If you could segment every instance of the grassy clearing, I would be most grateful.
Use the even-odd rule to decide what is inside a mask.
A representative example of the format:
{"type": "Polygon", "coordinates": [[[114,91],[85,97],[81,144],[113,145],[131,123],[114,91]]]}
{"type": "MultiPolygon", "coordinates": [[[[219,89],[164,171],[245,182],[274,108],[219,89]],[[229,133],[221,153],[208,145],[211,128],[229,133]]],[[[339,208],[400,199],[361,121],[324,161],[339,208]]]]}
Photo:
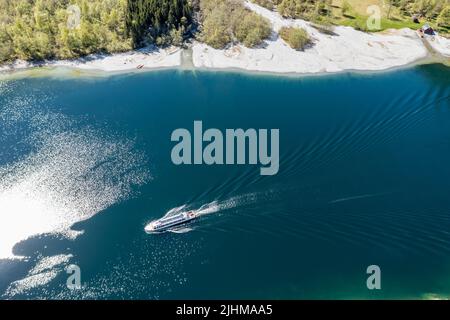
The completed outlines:
{"type": "Polygon", "coordinates": [[[436,21],[431,21],[424,18],[420,20],[420,23],[413,23],[411,16],[406,16],[400,12],[400,10],[394,6],[390,7],[382,0],[333,0],[332,2],[333,12],[332,22],[339,25],[350,26],[360,30],[367,31],[367,22],[369,15],[367,8],[376,4],[380,9],[382,18],[381,21],[380,29],[369,31],[382,31],[388,29],[396,29],[409,28],[415,30],[419,28],[426,23],[428,23],[436,30],[442,34],[446,35],[450,35],[450,28],[442,27],[437,26],[436,21]],[[344,15],[342,11],[342,8],[345,2],[350,5],[351,9],[344,15]]]}
{"type": "MultiPolygon", "coordinates": [[[[369,31],[382,31],[388,29],[395,29],[410,28],[414,30],[419,28],[422,24],[417,24],[411,21],[403,20],[392,20],[385,18],[381,18],[380,29],[374,30],[369,31]]],[[[367,24],[368,16],[356,15],[352,17],[347,17],[333,20],[339,25],[350,26],[358,30],[367,31],[367,24]]]]}

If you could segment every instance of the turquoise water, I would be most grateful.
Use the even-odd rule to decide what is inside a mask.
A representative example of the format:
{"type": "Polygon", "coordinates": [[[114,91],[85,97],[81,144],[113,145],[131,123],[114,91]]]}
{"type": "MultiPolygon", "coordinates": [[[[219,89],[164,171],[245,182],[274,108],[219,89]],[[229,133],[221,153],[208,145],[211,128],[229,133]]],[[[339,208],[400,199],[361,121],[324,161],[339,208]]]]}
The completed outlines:
{"type": "Polygon", "coordinates": [[[300,78],[172,70],[97,78],[43,78],[4,80],[0,83],[0,292],[3,298],[238,298],[273,298],[302,299],[331,298],[424,298],[450,296],[450,68],[439,65],[429,65],[376,74],[347,74],[300,78]],[[204,128],[280,128],[280,172],[274,176],[259,176],[259,166],[174,166],[170,159],[172,131],[178,128],[192,129],[194,120],[202,120],[204,128]],[[209,212],[183,233],[147,234],[143,230],[147,223],[180,206],[209,212]],[[373,264],[381,266],[382,290],[372,292],[366,288],[366,268],[373,264]],[[82,290],[67,290],[65,267],[74,263],[81,268],[82,290]]]}

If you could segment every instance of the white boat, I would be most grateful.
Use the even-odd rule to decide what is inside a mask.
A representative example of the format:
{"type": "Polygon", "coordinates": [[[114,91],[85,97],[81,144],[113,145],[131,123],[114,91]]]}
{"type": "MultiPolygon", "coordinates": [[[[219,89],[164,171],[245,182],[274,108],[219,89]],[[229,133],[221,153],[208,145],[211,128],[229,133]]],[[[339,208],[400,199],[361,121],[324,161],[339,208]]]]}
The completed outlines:
{"type": "Polygon", "coordinates": [[[192,211],[181,213],[155,220],[149,223],[145,228],[145,233],[156,233],[163,232],[169,230],[174,227],[184,224],[191,221],[196,218],[197,218],[197,214],[192,211]]]}

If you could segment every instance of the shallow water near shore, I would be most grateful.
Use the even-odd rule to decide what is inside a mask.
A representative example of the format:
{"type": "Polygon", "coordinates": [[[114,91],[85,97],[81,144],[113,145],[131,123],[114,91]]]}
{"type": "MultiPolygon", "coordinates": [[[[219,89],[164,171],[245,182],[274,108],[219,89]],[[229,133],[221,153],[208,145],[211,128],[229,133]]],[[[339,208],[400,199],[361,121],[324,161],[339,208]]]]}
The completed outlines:
{"type": "Polygon", "coordinates": [[[170,70],[89,78],[85,77],[67,78],[41,77],[0,81],[0,291],[3,298],[98,298],[169,298],[282,298],[293,299],[338,298],[441,298],[450,296],[450,203],[448,192],[450,185],[450,68],[434,64],[374,74],[344,74],[301,78],[185,70],[170,70]],[[202,120],[205,128],[280,129],[280,170],[276,176],[259,176],[259,166],[175,166],[171,161],[171,132],[178,128],[192,129],[195,120],[202,120]],[[143,229],[148,222],[182,206],[186,209],[203,209],[201,219],[182,232],[147,235],[143,229]],[[382,291],[369,291],[366,286],[366,267],[374,264],[381,267],[382,291]],[[65,267],[74,263],[81,268],[82,290],[67,290],[65,267]]]}

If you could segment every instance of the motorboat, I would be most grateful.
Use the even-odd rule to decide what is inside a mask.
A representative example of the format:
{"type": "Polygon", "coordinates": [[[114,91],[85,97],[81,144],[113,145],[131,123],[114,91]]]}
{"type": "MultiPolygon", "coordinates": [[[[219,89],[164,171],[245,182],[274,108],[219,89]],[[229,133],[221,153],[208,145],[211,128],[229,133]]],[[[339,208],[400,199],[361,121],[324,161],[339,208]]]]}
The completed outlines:
{"type": "Polygon", "coordinates": [[[150,233],[158,233],[162,232],[167,231],[173,228],[187,223],[197,218],[198,216],[194,211],[185,212],[176,214],[158,219],[151,222],[145,227],[145,232],[150,233]]]}

